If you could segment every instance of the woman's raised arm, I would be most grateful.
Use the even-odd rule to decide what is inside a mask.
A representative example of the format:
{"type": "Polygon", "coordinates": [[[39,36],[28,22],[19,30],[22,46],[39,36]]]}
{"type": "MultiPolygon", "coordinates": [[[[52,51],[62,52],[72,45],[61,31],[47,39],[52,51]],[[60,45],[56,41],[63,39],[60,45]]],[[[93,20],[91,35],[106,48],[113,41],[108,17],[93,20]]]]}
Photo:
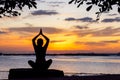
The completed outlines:
{"type": "Polygon", "coordinates": [[[40,31],[41,35],[45,38],[46,42],[44,46],[44,48],[48,49],[47,48],[49,43],[49,38],[42,33],[42,28],[40,31]]]}
{"type": "Polygon", "coordinates": [[[35,41],[40,34],[40,31],[39,34],[35,36],[32,40],[32,42],[35,49],[36,45],[35,41]]]}

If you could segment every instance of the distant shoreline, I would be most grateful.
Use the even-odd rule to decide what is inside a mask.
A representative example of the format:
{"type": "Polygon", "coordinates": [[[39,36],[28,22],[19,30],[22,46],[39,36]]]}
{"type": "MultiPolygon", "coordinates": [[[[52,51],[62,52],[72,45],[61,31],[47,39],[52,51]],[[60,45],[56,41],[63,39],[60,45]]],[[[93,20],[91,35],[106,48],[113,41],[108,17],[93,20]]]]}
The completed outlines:
{"type": "MultiPolygon", "coordinates": [[[[47,56],[120,56],[120,53],[114,53],[110,54],[102,53],[96,54],[98,53],[73,53],[75,54],[71,53],[65,53],[63,54],[47,54],[47,56]]],[[[34,53],[26,54],[6,54],[0,53],[0,56],[31,56],[36,55],[34,53]]]]}
{"type": "MultiPolygon", "coordinates": [[[[73,75],[75,76],[71,76],[57,77],[51,77],[47,78],[49,77],[45,78],[46,77],[41,78],[37,78],[33,79],[29,78],[21,79],[16,79],[19,80],[120,80],[120,74],[103,74],[99,75],[91,75],[87,76],[89,75],[85,76],[77,76],[73,75]]],[[[5,80],[9,80],[7,79],[2,79],[5,80]]],[[[13,80],[13,79],[12,78],[12,80],[13,80]]]]}

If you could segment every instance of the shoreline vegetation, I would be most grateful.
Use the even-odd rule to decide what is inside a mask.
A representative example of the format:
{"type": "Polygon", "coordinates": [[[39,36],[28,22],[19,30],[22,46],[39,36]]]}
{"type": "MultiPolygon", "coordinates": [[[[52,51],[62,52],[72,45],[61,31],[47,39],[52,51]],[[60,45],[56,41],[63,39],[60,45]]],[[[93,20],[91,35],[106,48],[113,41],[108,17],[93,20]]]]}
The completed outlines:
{"type": "Polygon", "coordinates": [[[120,75],[118,74],[115,74],[111,75],[99,75],[85,76],[72,76],[58,77],[44,78],[39,79],[35,78],[37,79],[17,79],[20,80],[120,80],[120,75]]]}
{"type": "MultiPolygon", "coordinates": [[[[43,78],[45,77],[41,78],[33,78],[35,79],[30,78],[18,79],[15,80],[120,80],[120,74],[102,74],[100,75],[96,75],[82,76],[71,76],[57,77],[51,77],[43,78]]],[[[2,79],[5,80],[9,80],[7,79],[2,79]]],[[[13,80],[15,79],[10,79],[13,80]]]]}
{"type": "MultiPolygon", "coordinates": [[[[69,53],[55,54],[49,54],[48,52],[47,56],[120,56],[120,53],[108,53],[110,54],[106,53],[69,53]]],[[[0,53],[0,56],[32,56],[36,54],[34,53],[18,53],[20,54],[16,53],[0,53]]]]}

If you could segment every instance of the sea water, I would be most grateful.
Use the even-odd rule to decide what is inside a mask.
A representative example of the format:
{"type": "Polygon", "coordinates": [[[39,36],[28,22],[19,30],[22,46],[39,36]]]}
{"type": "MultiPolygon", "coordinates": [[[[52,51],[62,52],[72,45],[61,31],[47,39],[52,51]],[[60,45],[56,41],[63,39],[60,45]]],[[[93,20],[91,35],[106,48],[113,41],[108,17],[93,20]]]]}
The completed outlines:
{"type": "MultiPolygon", "coordinates": [[[[63,70],[66,76],[67,75],[79,75],[96,74],[120,74],[120,56],[46,56],[46,59],[52,59],[53,61],[52,65],[51,63],[50,69],[56,69],[63,70]]],[[[9,70],[13,68],[30,68],[30,67],[27,62],[29,61],[27,60],[31,60],[35,61],[35,56],[0,56],[0,79],[6,79],[8,78],[9,70]]]]}

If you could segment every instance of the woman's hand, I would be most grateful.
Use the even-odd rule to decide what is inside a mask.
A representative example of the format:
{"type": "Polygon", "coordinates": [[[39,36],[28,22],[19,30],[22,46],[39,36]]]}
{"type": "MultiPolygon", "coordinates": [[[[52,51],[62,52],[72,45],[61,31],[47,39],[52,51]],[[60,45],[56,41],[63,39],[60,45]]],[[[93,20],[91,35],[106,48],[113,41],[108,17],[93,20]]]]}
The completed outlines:
{"type": "Polygon", "coordinates": [[[43,33],[42,34],[42,29],[40,29],[40,33],[38,33],[42,35],[43,33]]]}

